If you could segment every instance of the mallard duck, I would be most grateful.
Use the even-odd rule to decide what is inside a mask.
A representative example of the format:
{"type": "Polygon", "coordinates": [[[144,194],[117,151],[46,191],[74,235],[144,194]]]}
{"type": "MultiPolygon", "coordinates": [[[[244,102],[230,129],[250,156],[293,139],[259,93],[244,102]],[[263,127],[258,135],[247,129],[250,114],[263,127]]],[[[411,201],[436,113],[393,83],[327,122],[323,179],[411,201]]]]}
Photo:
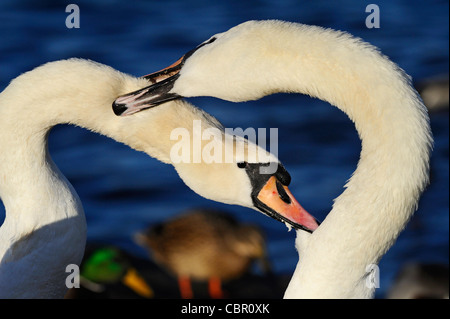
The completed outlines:
{"type": "Polygon", "coordinates": [[[189,211],[168,221],[149,228],[143,232],[137,233],[135,237],[136,241],[150,252],[156,262],[167,269],[177,277],[182,298],[194,298],[190,280],[208,281],[209,294],[213,298],[224,298],[221,282],[238,278],[248,270],[253,260],[260,259],[266,272],[270,267],[266,258],[265,240],[262,232],[258,227],[239,223],[229,214],[209,209],[198,209],[189,211]]]}
{"type": "MultiPolygon", "coordinates": [[[[87,296],[95,295],[99,298],[108,298],[106,291],[111,289],[113,285],[121,284],[130,290],[130,296],[136,296],[142,298],[153,298],[154,294],[153,290],[137,269],[135,268],[127,254],[122,251],[118,248],[113,246],[101,246],[99,247],[90,247],[82,262],[80,276],[80,281],[82,287],[93,294],[87,296]]],[[[82,293],[79,295],[77,291],[72,289],[65,297],[71,299],[84,298],[82,293]]]]}

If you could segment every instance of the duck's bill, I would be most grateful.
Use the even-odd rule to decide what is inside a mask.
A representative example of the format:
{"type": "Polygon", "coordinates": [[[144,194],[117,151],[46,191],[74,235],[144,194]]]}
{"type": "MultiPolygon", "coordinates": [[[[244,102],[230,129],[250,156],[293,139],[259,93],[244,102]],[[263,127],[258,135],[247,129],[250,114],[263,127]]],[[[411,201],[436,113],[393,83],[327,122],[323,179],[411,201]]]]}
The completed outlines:
{"type": "Polygon", "coordinates": [[[319,224],[318,221],[303,208],[294,197],[287,187],[283,185],[277,180],[275,176],[272,176],[253,199],[255,207],[257,208],[265,214],[275,219],[288,224],[294,228],[304,230],[311,233],[318,228],[319,224]]]}
{"type": "Polygon", "coordinates": [[[154,73],[149,74],[143,77],[149,81],[151,85],[142,89],[120,96],[113,102],[113,110],[116,115],[121,116],[131,115],[138,112],[178,98],[180,98],[180,96],[174,93],[170,93],[178,76],[185,58],[183,57],[178,61],[166,68],[154,73]]]}

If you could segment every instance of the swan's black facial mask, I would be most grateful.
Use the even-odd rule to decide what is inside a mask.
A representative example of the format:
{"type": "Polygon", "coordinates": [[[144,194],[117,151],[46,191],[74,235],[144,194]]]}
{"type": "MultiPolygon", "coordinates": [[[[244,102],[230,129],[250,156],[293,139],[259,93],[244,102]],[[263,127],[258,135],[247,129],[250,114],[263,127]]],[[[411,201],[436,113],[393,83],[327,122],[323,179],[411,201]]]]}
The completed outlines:
{"type": "Polygon", "coordinates": [[[114,113],[118,116],[124,116],[133,114],[138,112],[158,105],[182,97],[174,93],[170,92],[179,76],[179,73],[186,60],[197,50],[203,46],[213,42],[217,39],[213,37],[209,40],[203,43],[187,53],[175,63],[166,68],[154,73],[152,73],[143,77],[151,83],[151,85],[142,89],[120,96],[114,101],[112,105],[114,113]]]}

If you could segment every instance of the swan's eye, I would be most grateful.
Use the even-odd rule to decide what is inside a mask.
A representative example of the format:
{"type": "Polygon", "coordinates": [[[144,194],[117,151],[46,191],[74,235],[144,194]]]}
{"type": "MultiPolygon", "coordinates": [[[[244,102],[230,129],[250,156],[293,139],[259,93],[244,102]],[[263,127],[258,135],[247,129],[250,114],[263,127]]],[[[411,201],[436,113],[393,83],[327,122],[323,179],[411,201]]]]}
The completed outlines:
{"type": "Polygon", "coordinates": [[[248,163],[244,161],[245,162],[238,162],[237,164],[238,168],[241,168],[242,169],[246,167],[248,163]]]}

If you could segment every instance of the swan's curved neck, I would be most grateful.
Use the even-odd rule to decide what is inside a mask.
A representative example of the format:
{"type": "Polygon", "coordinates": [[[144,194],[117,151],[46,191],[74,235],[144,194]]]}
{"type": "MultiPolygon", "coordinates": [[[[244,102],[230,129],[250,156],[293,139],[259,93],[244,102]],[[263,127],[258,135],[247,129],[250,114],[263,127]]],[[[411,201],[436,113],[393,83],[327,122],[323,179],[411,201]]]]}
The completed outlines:
{"type": "Polygon", "coordinates": [[[347,35],[318,29],[324,37],[314,36],[314,32],[304,32],[300,43],[314,44],[306,48],[284,53],[291,54],[295,63],[283,74],[291,74],[289,81],[282,86],[288,90],[309,94],[327,101],[344,111],[354,123],[362,142],[362,149],[358,166],[346,186],[346,190],[336,199],[332,210],[319,228],[305,241],[300,234],[298,241],[300,261],[285,297],[367,297],[372,295],[374,286],[366,285],[367,267],[378,263],[380,258],[393,243],[415,209],[420,195],[428,181],[428,164],[431,141],[431,135],[426,111],[417,93],[411,86],[409,78],[395,65],[370,46],[347,35]]]}
{"type": "Polygon", "coordinates": [[[71,123],[97,131],[113,137],[119,135],[119,127],[111,110],[111,102],[117,94],[134,86],[138,86],[137,82],[108,67],[91,62],[74,59],[46,64],[22,75],[14,80],[0,95],[0,125],[3,133],[0,137],[0,179],[0,196],[4,202],[7,214],[2,230],[11,229],[10,223],[17,222],[14,226],[15,237],[20,237],[42,226],[62,219],[80,215],[82,209],[76,194],[50,158],[47,145],[47,138],[51,128],[58,123],[71,123]]]}
{"type": "Polygon", "coordinates": [[[181,101],[169,103],[128,118],[119,118],[112,112],[112,103],[117,96],[147,86],[147,81],[129,76],[102,65],[88,61],[74,59],[49,63],[22,75],[14,80],[0,95],[0,126],[2,130],[0,137],[0,196],[6,208],[6,218],[0,230],[0,296],[7,297],[21,296],[38,297],[60,296],[65,289],[65,268],[68,264],[80,262],[83,255],[86,236],[86,227],[83,210],[77,194],[52,161],[48,152],[47,139],[52,126],[62,123],[74,124],[113,138],[164,162],[170,162],[170,130],[175,127],[192,127],[192,119],[208,120],[204,114],[190,105],[181,101]],[[38,291],[25,291],[31,285],[43,288],[38,291]],[[34,271],[19,268],[39,264],[34,271]],[[57,287],[51,286],[54,282],[58,283],[57,287]]]}
{"type": "Polygon", "coordinates": [[[428,181],[428,164],[431,145],[431,134],[425,107],[406,74],[375,48],[347,34],[317,27],[269,21],[265,22],[249,22],[220,35],[214,43],[206,45],[187,60],[173,89],[177,93],[184,96],[209,95],[233,101],[256,99],[275,92],[298,92],[322,99],[339,108],[354,122],[362,143],[361,157],[356,170],[346,186],[346,190],[336,199],[332,210],[322,224],[311,236],[299,234],[297,242],[300,254],[300,261],[285,297],[341,297],[370,296],[374,290],[363,286],[367,266],[376,263],[392,244],[415,209],[420,195],[428,181]],[[236,80],[213,88],[211,83],[223,83],[221,76],[236,80]],[[192,88],[188,86],[193,76],[203,82],[192,88]],[[231,67],[228,63],[213,64],[221,58],[239,67],[231,67]],[[211,77],[200,75],[211,74],[211,77]]]}

